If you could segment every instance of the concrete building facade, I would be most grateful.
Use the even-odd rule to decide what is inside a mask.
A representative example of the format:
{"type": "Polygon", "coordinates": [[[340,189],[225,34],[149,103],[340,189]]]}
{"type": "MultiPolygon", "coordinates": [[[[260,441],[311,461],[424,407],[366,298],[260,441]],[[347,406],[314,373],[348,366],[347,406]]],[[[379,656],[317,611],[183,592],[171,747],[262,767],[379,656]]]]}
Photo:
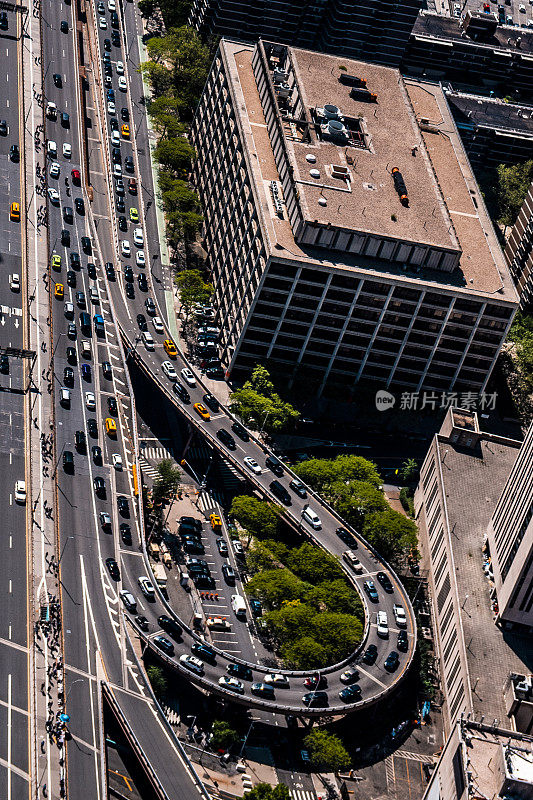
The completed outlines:
{"type": "Polygon", "coordinates": [[[510,268],[520,299],[520,306],[525,311],[531,311],[533,307],[533,182],[527,194],[509,238],[504,252],[510,268]]]}
{"type": "Polygon", "coordinates": [[[194,0],[188,23],[207,35],[219,35],[254,42],[261,38],[353,58],[358,58],[394,66],[399,66],[412,29],[422,4],[420,0],[319,0],[279,0],[275,3],[258,0],[253,5],[245,0],[194,0]]]}
{"type": "Polygon", "coordinates": [[[487,534],[495,582],[499,618],[504,628],[523,627],[528,633],[533,633],[533,423],[532,423],[502,493],[490,522],[487,534]]]}
{"type": "Polygon", "coordinates": [[[223,360],[233,378],[243,376],[258,362],[271,363],[290,384],[303,379],[310,392],[321,393],[327,385],[351,389],[360,381],[410,389],[483,391],[517,307],[517,295],[443,93],[438,86],[403,79],[396,70],[260,41],[256,46],[222,39],[192,126],[191,138],[198,154],[193,173],[205,216],[204,244],[215,287],[223,360]]]}

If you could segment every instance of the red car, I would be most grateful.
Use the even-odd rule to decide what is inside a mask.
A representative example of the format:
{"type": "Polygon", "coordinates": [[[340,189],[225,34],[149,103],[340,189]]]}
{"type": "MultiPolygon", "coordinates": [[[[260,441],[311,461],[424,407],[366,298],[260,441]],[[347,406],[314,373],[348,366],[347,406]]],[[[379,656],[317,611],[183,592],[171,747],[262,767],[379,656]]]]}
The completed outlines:
{"type": "Polygon", "coordinates": [[[133,194],[137,194],[137,182],[135,178],[130,178],[128,182],[128,188],[130,193],[133,194]]]}
{"type": "Polygon", "coordinates": [[[74,184],[74,185],[78,186],[81,184],[81,180],[80,171],[77,169],[72,169],[71,174],[72,180],[74,184]]]}
{"type": "Polygon", "coordinates": [[[308,677],[304,680],[305,687],[313,690],[325,688],[327,685],[327,679],[324,675],[317,673],[313,675],[308,677]]]}

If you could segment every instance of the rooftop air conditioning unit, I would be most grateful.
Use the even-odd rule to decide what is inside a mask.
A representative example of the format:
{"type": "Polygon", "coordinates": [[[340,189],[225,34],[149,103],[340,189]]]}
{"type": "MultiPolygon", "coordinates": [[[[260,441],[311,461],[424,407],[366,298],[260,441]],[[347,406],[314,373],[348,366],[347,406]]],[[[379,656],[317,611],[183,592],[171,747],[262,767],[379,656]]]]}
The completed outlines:
{"type": "Polygon", "coordinates": [[[276,67],[273,72],[273,79],[275,83],[280,83],[288,81],[288,73],[284,70],[282,68],[276,67]]]}
{"type": "Polygon", "coordinates": [[[349,134],[348,130],[341,121],[334,119],[330,119],[328,123],[320,126],[323,135],[336,141],[345,142],[349,140],[349,134]]]}
{"type": "Polygon", "coordinates": [[[343,121],[343,117],[340,109],[336,105],[330,104],[325,104],[323,110],[324,115],[327,119],[331,119],[343,121]]]}
{"type": "Polygon", "coordinates": [[[275,90],[279,97],[289,97],[290,93],[291,93],[291,89],[288,83],[284,82],[285,83],[275,83],[275,90]]]}
{"type": "Polygon", "coordinates": [[[346,180],[350,180],[350,170],[346,166],[333,164],[332,167],[332,177],[346,180]]]}

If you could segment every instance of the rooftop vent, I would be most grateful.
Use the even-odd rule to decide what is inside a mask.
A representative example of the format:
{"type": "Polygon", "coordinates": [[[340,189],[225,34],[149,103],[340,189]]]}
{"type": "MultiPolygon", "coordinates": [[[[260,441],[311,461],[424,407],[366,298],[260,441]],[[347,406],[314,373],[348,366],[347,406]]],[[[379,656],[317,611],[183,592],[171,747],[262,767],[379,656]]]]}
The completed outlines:
{"type": "Polygon", "coordinates": [[[346,166],[333,164],[332,167],[332,177],[346,180],[350,180],[350,170],[346,166]]]}
{"type": "Polygon", "coordinates": [[[273,77],[274,83],[282,83],[288,81],[288,73],[284,70],[282,68],[276,67],[273,72],[273,77]]]}
{"type": "Polygon", "coordinates": [[[378,97],[377,94],[371,92],[367,89],[363,87],[353,87],[350,92],[350,97],[355,100],[359,101],[368,102],[377,102],[378,97]]]}
{"type": "Polygon", "coordinates": [[[348,129],[345,126],[340,120],[330,119],[327,123],[320,126],[322,135],[323,137],[332,139],[339,142],[347,142],[350,138],[348,129]]]}
{"type": "Polygon", "coordinates": [[[306,159],[308,163],[316,163],[316,156],[313,154],[309,153],[307,154],[306,155],[306,159]]]}
{"type": "Polygon", "coordinates": [[[311,169],[310,172],[311,177],[316,178],[320,178],[320,171],[317,169],[311,169]]]}
{"type": "Polygon", "coordinates": [[[321,123],[326,121],[333,120],[343,121],[343,116],[341,111],[336,105],[330,104],[325,104],[324,107],[316,107],[315,112],[317,120],[321,123]]]}
{"type": "Polygon", "coordinates": [[[400,198],[401,204],[407,207],[409,203],[406,186],[402,175],[398,167],[392,167],[392,175],[394,183],[395,188],[400,198]]]}
{"type": "Polygon", "coordinates": [[[318,202],[319,205],[323,207],[327,206],[327,202],[326,198],[322,197],[319,197],[318,202]]]}
{"type": "Polygon", "coordinates": [[[285,82],[281,83],[275,83],[275,88],[274,86],[276,92],[279,97],[287,97],[291,94],[291,89],[288,83],[285,82]]]}

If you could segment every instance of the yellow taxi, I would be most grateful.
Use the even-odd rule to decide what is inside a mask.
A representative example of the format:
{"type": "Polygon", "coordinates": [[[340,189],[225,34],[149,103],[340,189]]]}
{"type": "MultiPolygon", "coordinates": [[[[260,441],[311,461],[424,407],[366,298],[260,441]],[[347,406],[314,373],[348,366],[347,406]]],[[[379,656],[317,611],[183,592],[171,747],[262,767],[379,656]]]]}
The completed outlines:
{"type": "Polygon", "coordinates": [[[111,438],[116,438],[117,428],[115,420],[109,417],[105,419],[105,426],[106,432],[111,438]]]}
{"type": "Polygon", "coordinates": [[[61,270],[62,260],[61,256],[58,254],[53,254],[51,260],[51,265],[54,270],[59,271],[61,270]]]}
{"type": "Polygon", "coordinates": [[[55,284],[54,294],[57,299],[63,299],[64,297],[64,288],[63,284],[59,283],[55,284]]]}
{"type": "Polygon", "coordinates": [[[130,137],[130,129],[128,124],[123,124],[121,128],[121,132],[123,137],[129,139],[130,137]]]}
{"type": "Polygon", "coordinates": [[[209,412],[205,406],[201,403],[195,403],[193,407],[194,409],[202,419],[206,420],[206,421],[210,419],[210,415],[209,412]]]}
{"type": "Polygon", "coordinates": [[[10,208],[10,220],[19,222],[20,220],[20,204],[17,202],[12,202],[10,208]]]}
{"type": "Polygon", "coordinates": [[[221,528],[222,527],[222,523],[221,519],[218,514],[212,513],[209,518],[210,522],[210,524],[213,530],[217,530],[221,528]]]}
{"type": "Polygon", "coordinates": [[[177,349],[175,344],[171,339],[166,339],[163,343],[165,351],[170,357],[175,358],[177,357],[177,349]]]}

